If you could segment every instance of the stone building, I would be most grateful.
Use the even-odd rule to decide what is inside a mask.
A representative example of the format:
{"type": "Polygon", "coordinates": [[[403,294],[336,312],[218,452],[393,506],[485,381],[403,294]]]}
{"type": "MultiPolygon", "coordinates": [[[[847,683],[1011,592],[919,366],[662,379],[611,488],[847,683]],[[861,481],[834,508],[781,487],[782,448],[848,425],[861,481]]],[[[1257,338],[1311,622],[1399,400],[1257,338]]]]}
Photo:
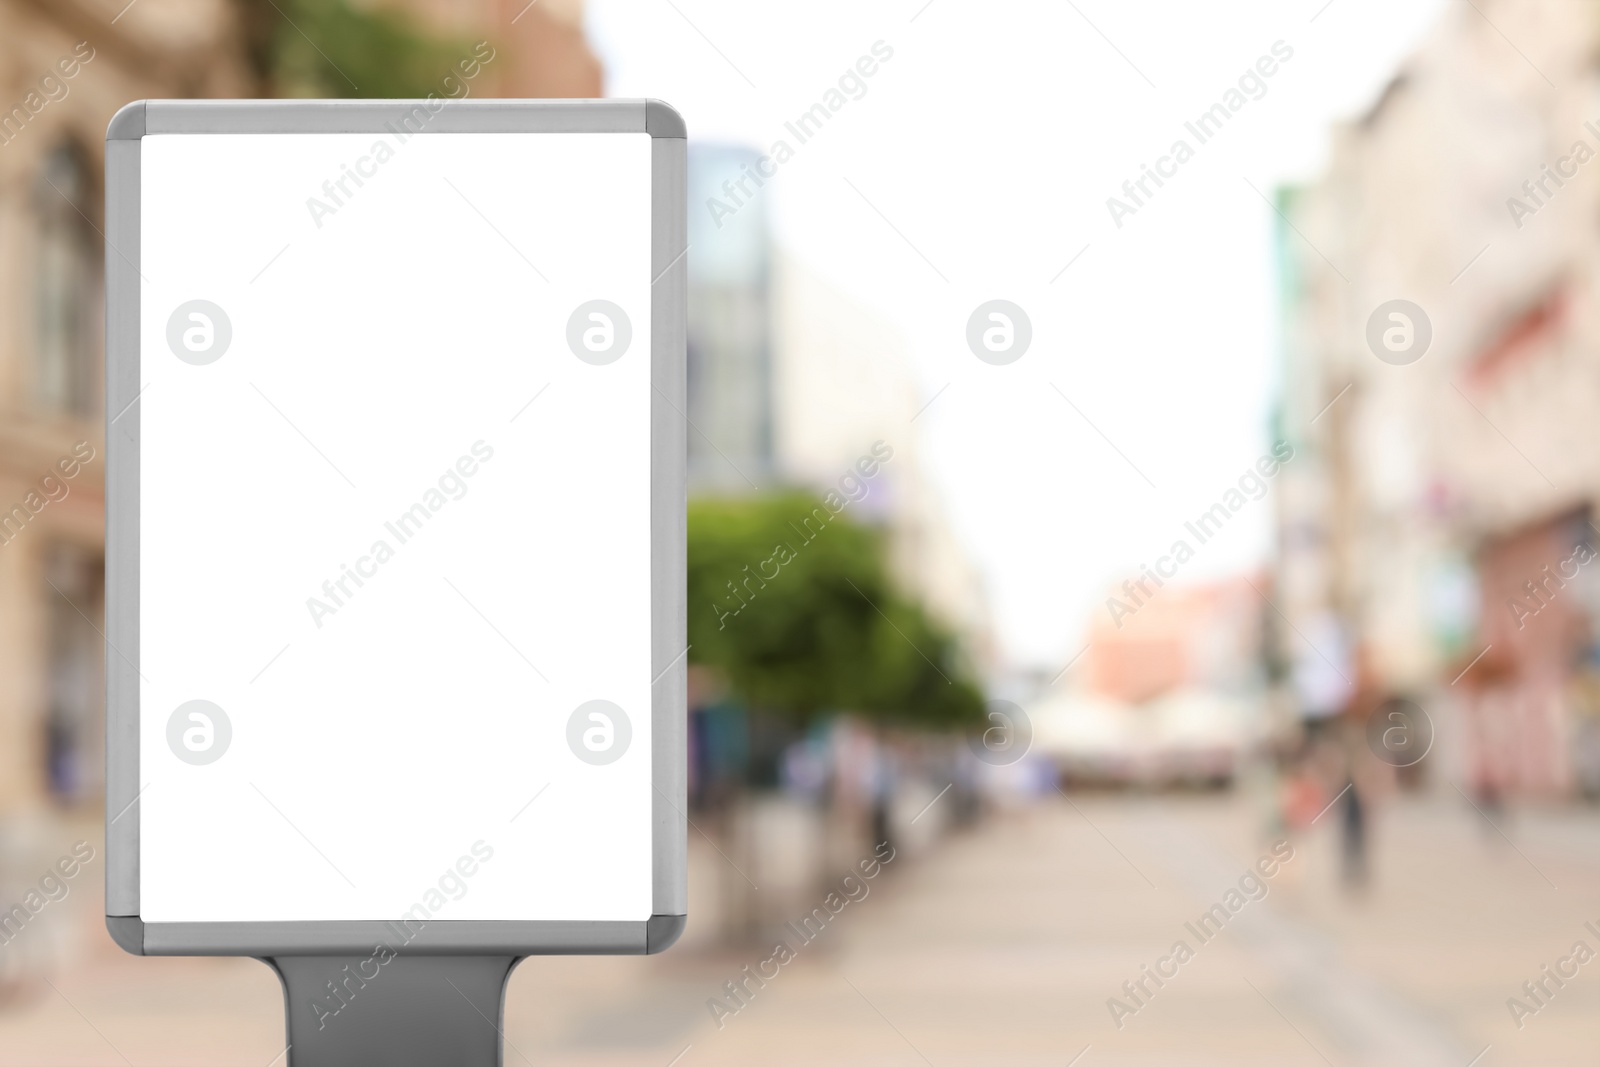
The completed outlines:
{"type": "Polygon", "coordinates": [[[1336,131],[1327,175],[1311,187],[1281,193],[1285,360],[1279,433],[1294,443],[1299,457],[1280,479],[1277,600],[1289,621],[1277,642],[1292,667],[1327,662],[1351,683],[1363,657],[1391,691],[1429,697],[1447,720],[1449,773],[1471,781],[1482,794],[1568,791],[1595,722],[1587,692],[1600,607],[1600,569],[1571,561],[1578,546],[1600,543],[1591,512],[1600,486],[1600,263],[1596,243],[1600,186],[1600,19],[1594,6],[1485,2],[1448,7],[1435,29],[1366,114],[1336,131]]]}

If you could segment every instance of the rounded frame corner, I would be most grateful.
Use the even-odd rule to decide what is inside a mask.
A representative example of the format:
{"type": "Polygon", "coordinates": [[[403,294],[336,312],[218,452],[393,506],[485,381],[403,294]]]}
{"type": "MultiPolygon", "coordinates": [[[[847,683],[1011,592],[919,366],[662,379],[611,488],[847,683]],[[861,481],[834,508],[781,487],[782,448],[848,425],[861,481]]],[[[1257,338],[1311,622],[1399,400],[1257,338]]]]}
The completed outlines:
{"type": "Polygon", "coordinates": [[[645,955],[652,955],[660,953],[671,947],[680,939],[687,925],[687,914],[669,915],[656,914],[650,917],[645,924],[645,955]]]}
{"type": "Polygon", "coordinates": [[[107,915],[105,919],[107,931],[114,942],[126,952],[138,956],[147,955],[145,948],[145,924],[140,916],[119,916],[107,915]]]}
{"type": "Polygon", "coordinates": [[[686,123],[682,116],[674,107],[662,100],[652,98],[645,101],[645,120],[646,132],[653,138],[687,138],[686,123]]]}
{"type": "Polygon", "coordinates": [[[137,100],[124,105],[113,115],[107,126],[106,141],[136,141],[143,138],[147,131],[147,100],[137,100]]]}

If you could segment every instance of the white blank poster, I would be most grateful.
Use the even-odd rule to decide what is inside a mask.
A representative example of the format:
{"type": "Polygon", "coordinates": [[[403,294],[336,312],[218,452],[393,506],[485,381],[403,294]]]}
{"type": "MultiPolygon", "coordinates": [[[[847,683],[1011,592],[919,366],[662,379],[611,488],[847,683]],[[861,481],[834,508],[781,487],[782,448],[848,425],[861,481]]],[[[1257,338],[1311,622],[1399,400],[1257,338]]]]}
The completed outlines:
{"type": "Polygon", "coordinates": [[[644,920],[651,914],[650,437],[651,138],[646,134],[437,134],[147,135],[142,145],[140,479],[140,910],[145,922],[397,919],[420,904],[434,920],[644,920]]]}

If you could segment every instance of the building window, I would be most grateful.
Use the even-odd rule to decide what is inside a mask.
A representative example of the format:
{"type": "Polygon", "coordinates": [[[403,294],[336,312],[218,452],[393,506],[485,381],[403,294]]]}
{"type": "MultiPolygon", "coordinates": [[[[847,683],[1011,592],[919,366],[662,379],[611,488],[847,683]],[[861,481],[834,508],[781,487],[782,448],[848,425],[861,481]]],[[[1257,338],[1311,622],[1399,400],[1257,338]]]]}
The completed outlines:
{"type": "Polygon", "coordinates": [[[100,242],[89,218],[95,213],[94,188],[82,153],[69,144],[54,151],[47,159],[35,184],[34,196],[38,229],[36,279],[35,341],[36,397],[39,406],[47,412],[92,417],[99,405],[100,242]]]}
{"type": "Polygon", "coordinates": [[[46,778],[52,795],[67,804],[93,800],[101,795],[104,746],[103,716],[104,648],[93,620],[103,614],[103,562],[97,553],[59,542],[47,551],[44,573],[48,583],[40,592],[47,600],[46,697],[44,743],[46,778]]]}

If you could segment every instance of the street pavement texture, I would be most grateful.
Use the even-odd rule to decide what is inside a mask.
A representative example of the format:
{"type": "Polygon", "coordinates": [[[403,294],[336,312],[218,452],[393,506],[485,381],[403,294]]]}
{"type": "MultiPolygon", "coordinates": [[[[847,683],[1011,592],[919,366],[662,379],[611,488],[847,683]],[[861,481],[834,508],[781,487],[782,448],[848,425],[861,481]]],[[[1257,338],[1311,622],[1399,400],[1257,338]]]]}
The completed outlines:
{"type": "MultiPolygon", "coordinates": [[[[1337,807],[1282,845],[1243,796],[1060,796],[985,820],[887,868],[808,943],[790,932],[791,959],[773,964],[775,935],[735,948],[687,948],[648,958],[531,958],[514,972],[506,1000],[505,1063],[558,1067],[709,1067],[713,1065],[1118,1065],[1552,1067],[1600,1063],[1600,959],[1574,960],[1576,942],[1600,949],[1600,811],[1558,807],[1486,817],[1454,791],[1391,803],[1375,817],[1370,885],[1357,894],[1340,887],[1337,807]],[[734,999],[725,984],[745,979],[744,967],[773,976],[734,999]],[[1546,976],[1578,968],[1559,984],[1546,976]],[[1512,997],[1535,1011],[1512,1012],[1512,997]]],[[[268,968],[252,959],[133,959],[92,933],[72,961],[21,1002],[0,1009],[0,1067],[62,1065],[280,1065],[285,1061],[281,989],[268,968]]],[[[691,868],[728,861],[701,842],[691,868]]]]}

